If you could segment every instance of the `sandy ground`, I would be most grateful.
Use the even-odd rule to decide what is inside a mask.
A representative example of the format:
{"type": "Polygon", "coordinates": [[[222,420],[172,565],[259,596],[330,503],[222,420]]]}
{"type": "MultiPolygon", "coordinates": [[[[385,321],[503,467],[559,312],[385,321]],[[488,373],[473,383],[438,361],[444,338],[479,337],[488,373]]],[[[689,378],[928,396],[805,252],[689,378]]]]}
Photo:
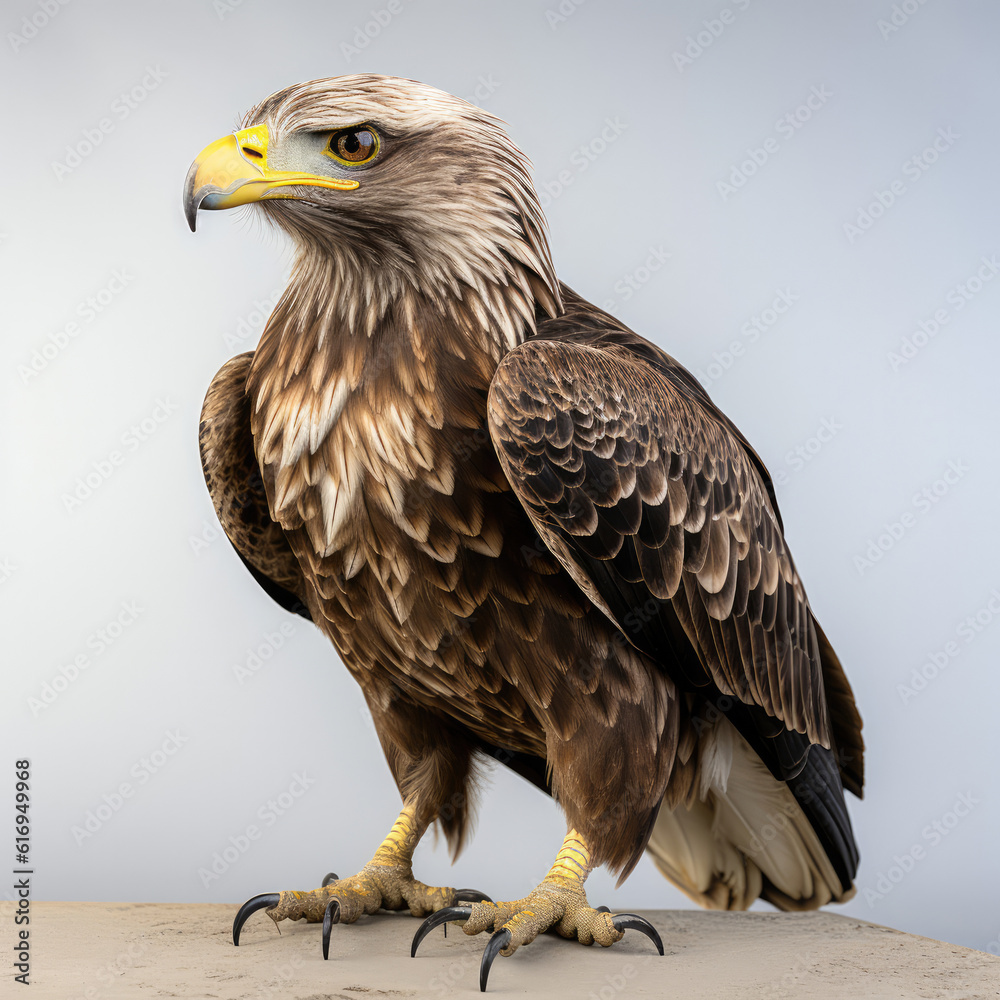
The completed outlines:
{"type": "MultiPolygon", "coordinates": [[[[440,929],[427,936],[416,959],[409,958],[410,941],[419,921],[405,914],[384,914],[334,929],[329,962],[322,961],[319,926],[286,923],[280,936],[264,914],[253,914],[244,929],[239,949],[232,946],[230,929],[235,907],[220,905],[72,903],[32,903],[31,989],[17,994],[4,983],[3,995],[63,1000],[155,997],[373,1000],[383,997],[471,997],[477,995],[479,958],[487,937],[469,938],[453,925],[446,940],[440,929]]],[[[644,911],[662,934],[666,953],[661,959],[644,936],[631,930],[613,949],[588,948],[547,935],[508,959],[497,958],[488,989],[493,996],[529,995],[536,1000],[561,997],[600,1000],[637,997],[710,998],[984,998],[1000,998],[1000,958],[832,914],[729,914],[680,911],[644,911]]],[[[3,951],[8,955],[12,919],[3,906],[3,951]]]]}

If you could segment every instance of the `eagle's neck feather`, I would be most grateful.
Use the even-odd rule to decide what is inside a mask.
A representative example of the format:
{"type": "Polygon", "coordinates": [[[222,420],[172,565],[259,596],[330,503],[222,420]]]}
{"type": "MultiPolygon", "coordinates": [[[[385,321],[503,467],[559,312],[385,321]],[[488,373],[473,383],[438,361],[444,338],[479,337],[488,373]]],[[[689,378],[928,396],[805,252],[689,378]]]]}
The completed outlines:
{"type": "Polygon", "coordinates": [[[501,357],[535,331],[537,278],[519,267],[510,281],[457,285],[451,295],[366,281],[351,268],[313,264],[298,268],[265,328],[246,385],[252,406],[252,432],[274,518],[287,529],[305,527],[314,550],[324,556],[349,546],[355,565],[360,515],[373,506],[411,537],[426,540],[428,518],[405,499],[416,480],[433,485],[424,502],[431,503],[433,491],[448,495],[455,484],[455,445],[446,438],[471,432],[483,424],[488,386],[501,357]]]}

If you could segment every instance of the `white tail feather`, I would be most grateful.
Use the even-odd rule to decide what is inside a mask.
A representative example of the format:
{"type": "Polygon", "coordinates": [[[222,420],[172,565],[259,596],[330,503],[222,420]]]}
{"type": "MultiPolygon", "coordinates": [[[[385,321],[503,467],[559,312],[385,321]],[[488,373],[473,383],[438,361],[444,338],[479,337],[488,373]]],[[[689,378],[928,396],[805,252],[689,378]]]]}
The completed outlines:
{"type": "Polygon", "coordinates": [[[653,829],[647,849],[664,875],[698,904],[711,909],[747,909],[761,894],[781,909],[815,909],[829,902],[849,899],[855,891],[842,892],[838,876],[803,811],[784,782],[775,779],[735,728],[724,717],[703,737],[700,749],[701,794],[690,807],[682,805],[672,811],[662,808],[653,829]]]}

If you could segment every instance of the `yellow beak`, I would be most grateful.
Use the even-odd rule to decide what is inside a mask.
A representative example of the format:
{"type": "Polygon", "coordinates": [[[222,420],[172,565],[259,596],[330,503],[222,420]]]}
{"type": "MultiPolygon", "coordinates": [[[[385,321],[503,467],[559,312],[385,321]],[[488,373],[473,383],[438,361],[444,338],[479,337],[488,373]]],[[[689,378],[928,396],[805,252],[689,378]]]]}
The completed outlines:
{"type": "Polygon", "coordinates": [[[208,145],[193,162],[186,177],[183,200],[185,216],[192,231],[196,228],[197,209],[225,209],[253,202],[278,198],[301,198],[292,188],[297,185],[347,190],[359,188],[359,181],[292,171],[272,170],[267,167],[268,137],[267,126],[262,124],[224,137],[208,145]]]}

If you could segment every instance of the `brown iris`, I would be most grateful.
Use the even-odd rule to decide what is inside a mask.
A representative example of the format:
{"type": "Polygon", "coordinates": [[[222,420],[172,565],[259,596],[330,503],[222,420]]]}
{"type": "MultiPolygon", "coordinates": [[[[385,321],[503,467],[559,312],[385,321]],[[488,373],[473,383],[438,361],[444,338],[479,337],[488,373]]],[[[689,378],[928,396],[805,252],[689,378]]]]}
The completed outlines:
{"type": "Polygon", "coordinates": [[[367,126],[343,129],[333,134],[330,140],[329,151],[337,158],[349,164],[360,164],[372,159],[377,152],[379,147],[377,134],[373,129],[367,126]]]}

